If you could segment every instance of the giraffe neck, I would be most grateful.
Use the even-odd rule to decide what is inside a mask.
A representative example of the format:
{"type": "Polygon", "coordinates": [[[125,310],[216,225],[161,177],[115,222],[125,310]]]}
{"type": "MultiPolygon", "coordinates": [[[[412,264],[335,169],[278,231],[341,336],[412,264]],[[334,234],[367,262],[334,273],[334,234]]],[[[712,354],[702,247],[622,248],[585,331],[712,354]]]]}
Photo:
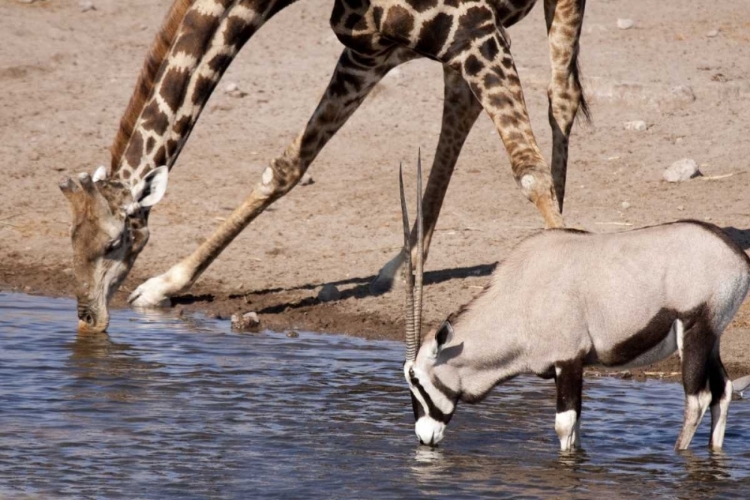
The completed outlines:
{"type": "Polygon", "coordinates": [[[134,185],[154,168],[164,165],[171,169],[180,153],[205,105],[223,74],[246,41],[270,18],[296,0],[176,0],[154,44],[158,46],[160,42],[165,45],[161,54],[152,51],[146,61],[133,98],[122,123],[130,119],[132,126],[131,133],[122,125],[114,144],[111,175],[127,185],[134,185]],[[146,95],[139,103],[132,104],[139,92],[146,95]],[[153,75],[149,83],[148,72],[153,75]]]}

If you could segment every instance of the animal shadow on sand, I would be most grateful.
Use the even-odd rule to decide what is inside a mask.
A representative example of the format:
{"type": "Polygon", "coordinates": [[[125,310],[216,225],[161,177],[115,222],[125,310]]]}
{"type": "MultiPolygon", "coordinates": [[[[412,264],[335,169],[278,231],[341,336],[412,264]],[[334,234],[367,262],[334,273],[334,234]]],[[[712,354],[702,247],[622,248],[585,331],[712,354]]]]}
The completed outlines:
{"type": "MultiPolygon", "coordinates": [[[[280,287],[252,291],[245,294],[230,294],[228,299],[241,299],[247,296],[254,296],[276,294],[280,294],[282,299],[281,303],[269,305],[255,312],[259,314],[277,314],[290,310],[311,306],[323,303],[316,297],[309,297],[296,301],[283,301],[283,293],[304,290],[314,290],[326,285],[333,285],[338,288],[347,287],[340,291],[340,300],[345,300],[351,298],[359,299],[379,295],[370,291],[370,284],[377,276],[371,275],[364,277],[358,277],[325,283],[310,283],[295,287],[284,288],[280,287]]],[[[424,285],[433,285],[456,279],[462,279],[473,277],[489,276],[497,266],[497,262],[489,264],[484,264],[431,271],[424,273],[424,285]]],[[[195,295],[188,294],[172,298],[172,306],[200,303],[209,303],[215,300],[214,296],[209,294],[195,295]]]]}

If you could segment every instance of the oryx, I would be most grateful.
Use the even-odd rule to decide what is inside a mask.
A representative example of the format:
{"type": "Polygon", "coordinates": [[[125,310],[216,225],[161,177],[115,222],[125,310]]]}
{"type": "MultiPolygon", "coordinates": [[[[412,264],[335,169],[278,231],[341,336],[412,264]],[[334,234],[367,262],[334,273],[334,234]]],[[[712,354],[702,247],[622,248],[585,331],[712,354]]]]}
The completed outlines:
{"type": "MultiPolygon", "coordinates": [[[[415,274],[410,259],[405,267],[406,295],[406,360],[403,371],[409,385],[416,422],[415,431],[421,443],[435,446],[441,439],[459,401],[479,403],[495,385],[526,372],[555,380],[557,391],[556,431],[563,451],[578,447],[584,366],[631,367],[653,363],[679,351],[685,395],[684,422],[674,449],[687,449],[706,408],[711,408],[712,428],[709,446],[714,449],[722,448],[727,413],[733,388],[719,357],[720,336],[744,300],[750,286],[750,258],[715,225],[697,221],[681,221],[617,233],[596,234],[566,229],[548,229],[521,242],[495,270],[487,287],[480,295],[451,316],[435,331],[429,332],[420,348],[422,286],[421,238],[415,274]]],[[[406,256],[411,255],[403,182],[400,178],[406,256]]],[[[417,225],[421,233],[421,201],[417,195],[417,225]]],[[[421,164],[418,168],[418,189],[421,194],[421,164]]]]}

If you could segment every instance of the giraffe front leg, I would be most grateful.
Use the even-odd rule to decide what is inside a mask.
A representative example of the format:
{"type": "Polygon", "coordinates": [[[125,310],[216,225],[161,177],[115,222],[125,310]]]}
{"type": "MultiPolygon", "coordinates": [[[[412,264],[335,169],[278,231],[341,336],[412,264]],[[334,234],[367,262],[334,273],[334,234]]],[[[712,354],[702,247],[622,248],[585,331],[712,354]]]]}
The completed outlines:
{"type": "MultiPolygon", "coordinates": [[[[441,131],[433,164],[423,198],[424,230],[424,252],[426,258],[442,204],[453,172],[462,147],[482,108],[460,73],[444,65],[444,104],[441,131]]],[[[380,294],[389,291],[393,286],[396,276],[400,276],[400,271],[405,259],[404,252],[400,252],[382,268],[370,287],[371,293],[380,294]]],[[[416,223],[411,232],[412,248],[412,262],[416,261],[416,223]]]]}
{"type": "Polygon", "coordinates": [[[540,151],[533,134],[518,74],[513,61],[506,36],[492,25],[492,31],[481,25],[474,36],[467,40],[457,40],[446,53],[446,63],[461,73],[486,112],[490,115],[509,155],[514,176],[524,195],[535,204],[543,217],[547,227],[563,227],[563,222],[556,196],[550,171],[540,151]]]}
{"type": "Polygon", "coordinates": [[[129,302],[136,307],[155,307],[169,304],[169,297],[187,291],[204,271],[245,227],[277,199],[289,192],[298,182],[319,152],[361,104],[374,86],[390,69],[417,56],[413,52],[401,49],[390,50],[376,56],[366,56],[345,48],[340,58],[331,80],[318,106],[302,132],[280,157],[273,159],[263,173],[261,180],[246,199],[229,217],[208,240],[201,245],[195,252],[162,275],[152,278],[141,285],[130,295],[129,302]]]}
{"type": "Polygon", "coordinates": [[[588,117],[588,108],[583,96],[578,67],[579,40],[584,14],[584,0],[545,0],[545,14],[547,26],[552,74],[548,90],[549,110],[548,114],[553,137],[551,171],[560,212],[563,210],[567,169],[569,138],[574,120],[579,109],[588,117]]]}

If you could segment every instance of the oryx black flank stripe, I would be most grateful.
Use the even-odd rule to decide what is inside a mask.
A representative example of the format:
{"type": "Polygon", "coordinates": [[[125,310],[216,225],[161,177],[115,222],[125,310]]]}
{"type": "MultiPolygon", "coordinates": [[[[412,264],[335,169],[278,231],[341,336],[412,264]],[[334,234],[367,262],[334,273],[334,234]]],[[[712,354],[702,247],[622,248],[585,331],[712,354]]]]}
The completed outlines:
{"type": "Polygon", "coordinates": [[[418,390],[428,409],[428,415],[436,421],[448,424],[452,418],[452,414],[446,415],[436,406],[429,395],[421,385],[418,378],[412,374],[410,374],[411,382],[413,386],[418,390]]]}

